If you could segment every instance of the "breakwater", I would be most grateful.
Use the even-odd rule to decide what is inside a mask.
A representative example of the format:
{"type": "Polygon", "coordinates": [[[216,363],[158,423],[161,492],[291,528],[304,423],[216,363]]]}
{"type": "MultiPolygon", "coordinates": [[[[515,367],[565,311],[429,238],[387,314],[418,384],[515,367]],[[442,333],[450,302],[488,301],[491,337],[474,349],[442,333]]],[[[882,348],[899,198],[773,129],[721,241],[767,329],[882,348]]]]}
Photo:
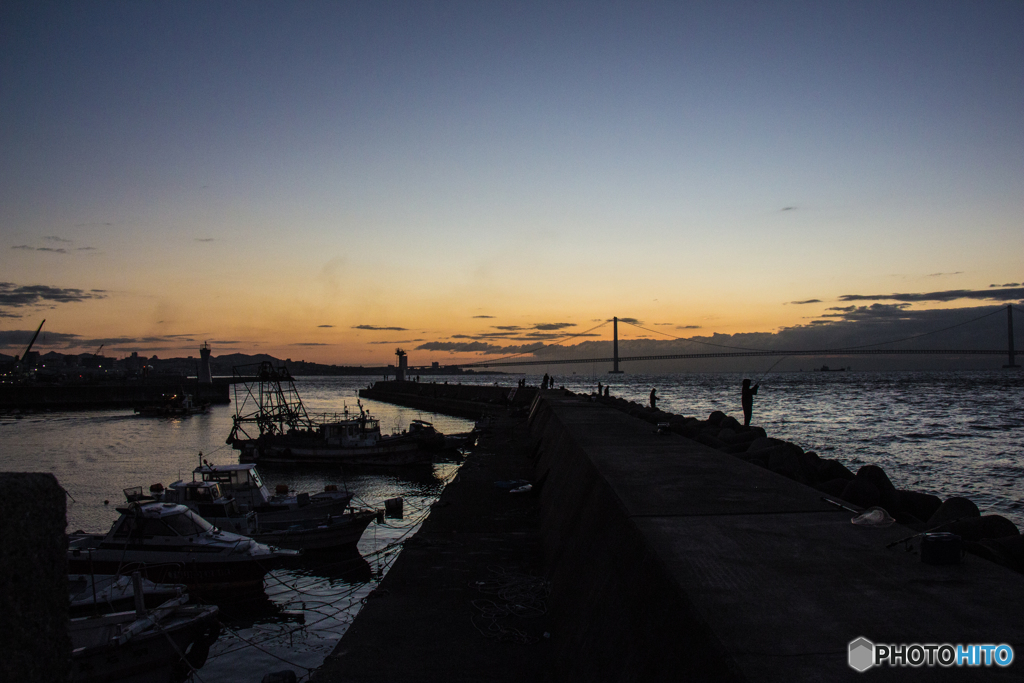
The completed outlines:
{"type": "Polygon", "coordinates": [[[14,384],[0,385],[0,411],[33,411],[132,408],[137,406],[158,405],[165,401],[165,394],[191,393],[197,403],[226,404],[230,402],[231,378],[215,378],[213,384],[197,385],[194,379],[174,378],[146,378],[138,380],[110,382],[91,384],[14,384]]]}
{"type": "MultiPolygon", "coordinates": [[[[557,680],[821,680],[857,680],[859,674],[847,665],[847,644],[859,637],[883,643],[1024,643],[1024,627],[1015,614],[1024,576],[972,555],[954,566],[923,564],[915,541],[899,542],[915,532],[902,524],[870,528],[851,524],[852,513],[822,501],[822,492],[788,476],[655,426],[664,415],[647,415],[651,422],[588,397],[546,392],[535,403],[530,418],[530,434],[535,440],[536,480],[540,487],[540,517],[546,572],[552,584],[549,604],[556,637],[557,680]]],[[[970,673],[1009,679],[1017,673],[993,668],[970,673]]],[[[717,416],[703,423],[719,430],[737,430],[717,416]]],[[[884,667],[871,673],[892,680],[906,673],[884,667]]],[[[951,679],[964,672],[936,669],[928,674],[951,679]]],[[[696,424],[680,417],[676,428],[696,424]]]]}
{"type": "Polygon", "coordinates": [[[532,387],[519,387],[511,388],[494,385],[473,385],[443,382],[420,382],[391,380],[376,382],[359,391],[359,397],[393,403],[399,405],[475,419],[513,409],[525,410],[531,403],[539,389],[532,387]]]}
{"type": "MultiPolygon", "coordinates": [[[[542,649],[550,680],[668,680],[777,681],[859,680],[861,675],[848,666],[848,643],[862,637],[881,643],[1006,643],[1024,649],[1024,627],[1016,616],[1024,577],[984,558],[984,534],[1002,534],[1010,528],[975,514],[963,499],[942,501],[885,486],[884,472],[861,468],[856,472],[752,428],[746,429],[722,412],[701,420],[662,413],[636,403],[559,391],[541,392],[529,410],[526,456],[530,464],[544,577],[550,582],[546,613],[551,632],[542,649]],[[935,521],[957,524],[966,511],[974,530],[959,527],[973,552],[954,565],[923,563],[916,530],[935,521]],[[903,521],[883,526],[855,526],[850,519],[868,503],[885,501],[903,521]]],[[[1010,667],[973,668],[970,677],[1009,681],[1019,675],[1019,661],[1010,667]]],[[[473,517],[486,498],[445,507],[446,514],[473,517]]],[[[442,557],[420,558],[400,556],[409,575],[442,557]]],[[[964,670],[934,667],[928,677],[943,680],[962,679],[964,670]]],[[[475,642],[435,642],[455,659],[475,642]]],[[[461,610],[464,605],[437,606],[421,626],[461,610]]],[[[903,679],[907,672],[883,666],[868,674],[887,680],[903,679]]],[[[432,595],[439,588],[426,580],[414,588],[432,595]]],[[[388,646],[378,646],[377,656],[390,656],[388,646]]],[[[356,680],[340,674],[323,680],[356,680]]],[[[373,635],[362,630],[363,643],[373,635]]]]}

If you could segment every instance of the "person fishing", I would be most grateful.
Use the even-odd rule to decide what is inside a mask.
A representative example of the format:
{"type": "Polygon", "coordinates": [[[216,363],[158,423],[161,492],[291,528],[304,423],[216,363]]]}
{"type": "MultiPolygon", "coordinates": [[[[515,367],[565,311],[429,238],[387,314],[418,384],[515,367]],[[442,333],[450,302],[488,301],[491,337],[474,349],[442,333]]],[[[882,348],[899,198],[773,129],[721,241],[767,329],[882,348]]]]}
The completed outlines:
{"type": "Polygon", "coordinates": [[[656,404],[658,400],[656,393],[656,388],[652,388],[650,395],[650,406],[652,409],[656,409],[656,404]]]}
{"type": "Polygon", "coordinates": [[[749,427],[750,421],[752,416],[753,398],[758,392],[759,384],[755,384],[752,388],[750,379],[746,378],[742,380],[741,403],[744,416],[744,427],[749,427]]]}

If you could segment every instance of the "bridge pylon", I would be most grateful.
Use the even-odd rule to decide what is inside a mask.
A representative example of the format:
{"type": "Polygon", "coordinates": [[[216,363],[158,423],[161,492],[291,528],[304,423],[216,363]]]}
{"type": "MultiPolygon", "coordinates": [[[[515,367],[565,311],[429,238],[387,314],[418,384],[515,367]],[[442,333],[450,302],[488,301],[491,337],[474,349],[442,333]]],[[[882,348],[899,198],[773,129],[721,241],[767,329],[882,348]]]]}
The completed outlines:
{"type": "Polygon", "coordinates": [[[1007,305],[1008,329],[1008,364],[1002,367],[1008,369],[1013,368],[1020,368],[1021,366],[1015,363],[1014,334],[1012,314],[1012,305],[1007,305]]]}
{"type": "Polygon", "coordinates": [[[609,370],[609,374],[624,374],[619,368],[618,340],[617,325],[617,317],[613,317],[613,369],[609,370]]]}

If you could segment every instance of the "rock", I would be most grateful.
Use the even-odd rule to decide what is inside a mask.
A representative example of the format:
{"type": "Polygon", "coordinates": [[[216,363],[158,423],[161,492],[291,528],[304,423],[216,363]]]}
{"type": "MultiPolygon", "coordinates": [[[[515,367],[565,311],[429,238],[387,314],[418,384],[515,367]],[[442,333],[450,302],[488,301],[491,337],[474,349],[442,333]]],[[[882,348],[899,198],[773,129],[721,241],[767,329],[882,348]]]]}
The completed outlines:
{"type": "Polygon", "coordinates": [[[753,434],[756,436],[753,438],[767,438],[767,434],[763,428],[758,426],[749,426],[751,427],[745,428],[748,432],[753,434]]]}
{"type": "Polygon", "coordinates": [[[748,448],[748,452],[751,452],[768,449],[786,443],[781,440],[767,437],[758,437],[751,442],[748,448]]]}
{"type": "Polygon", "coordinates": [[[737,434],[733,429],[727,427],[722,429],[718,432],[717,437],[718,439],[728,444],[736,443],[735,441],[737,434]]]}
{"type": "Polygon", "coordinates": [[[898,491],[881,468],[874,465],[865,465],[860,468],[855,476],[855,480],[861,480],[870,483],[879,493],[879,498],[876,504],[892,514],[901,509],[901,503],[898,491]]]}
{"type": "Polygon", "coordinates": [[[973,517],[947,523],[933,531],[958,534],[965,541],[977,542],[983,539],[990,539],[1007,537],[1020,534],[1018,528],[1008,519],[999,515],[987,515],[978,517],[973,517]]]}
{"type": "Polygon", "coordinates": [[[816,489],[832,496],[841,498],[846,486],[850,481],[842,477],[829,480],[820,482],[815,487],[816,489]]]}
{"type": "Polygon", "coordinates": [[[948,522],[964,518],[980,517],[980,512],[977,507],[971,500],[961,497],[952,497],[943,502],[935,512],[928,518],[927,523],[931,526],[939,525],[948,522]]]}
{"type": "Polygon", "coordinates": [[[720,421],[719,426],[723,428],[733,429],[738,431],[742,429],[741,423],[735,418],[731,416],[726,416],[720,421]]]}
{"type": "Polygon", "coordinates": [[[727,444],[705,430],[696,435],[695,440],[700,443],[715,449],[721,449],[727,447],[727,444]]]}
{"type": "Polygon", "coordinates": [[[901,509],[905,512],[920,520],[925,521],[929,519],[940,506],[942,502],[940,498],[936,496],[913,491],[899,490],[900,495],[901,509]]]}
{"type": "Polygon", "coordinates": [[[888,478],[883,469],[875,465],[864,465],[857,472],[856,477],[865,479],[871,482],[880,491],[896,491],[895,487],[888,478]]]}
{"type": "Polygon", "coordinates": [[[836,460],[820,460],[817,469],[816,475],[819,480],[827,481],[836,479],[851,480],[855,477],[854,473],[836,460]]]}
{"type": "Polygon", "coordinates": [[[784,444],[767,450],[768,456],[768,469],[800,482],[806,483],[807,479],[805,475],[801,461],[801,453],[792,447],[792,444],[784,444]]]}
{"type": "Polygon", "coordinates": [[[709,416],[707,422],[709,424],[716,427],[720,425],[722,421],[726,416],[723,412],[719,411],[713,411],[709,416]]]}
{"type": "Polygon", "coordinates": [[[860,507],[865,508],[872,507],[880,504],[881,494],[875,486],[869,481],[863,478],[855,478],[846,482],[841,498],[846,501],[860,507]]]}

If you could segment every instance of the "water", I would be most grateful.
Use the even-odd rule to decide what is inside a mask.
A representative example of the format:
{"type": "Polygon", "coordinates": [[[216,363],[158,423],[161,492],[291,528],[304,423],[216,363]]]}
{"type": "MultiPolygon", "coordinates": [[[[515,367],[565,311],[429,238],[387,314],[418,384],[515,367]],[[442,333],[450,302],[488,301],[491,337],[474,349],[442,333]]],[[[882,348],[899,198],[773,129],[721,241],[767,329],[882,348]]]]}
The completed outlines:
{"type": "MultiPolygon", "coordinates": [[[[952,372],[805,372],[771,373],[764,377],[755,400],[752,424],[762,426],[770,436],[783,439],[841,462],[853,471],[865,464],[881,465],[896,487],[930,493],[941,497],[964,496],[973,500],[985,514],[1002,514],[1024,530],[1024,372],[996,370],[952,372]]],[[[651,388],[657,388],[658,407],[668,412],[705,419],[716,409],[741,419],[740,385],[744,376],[756,381],[765,369],[745,374],[703,373],[665,375],[555,374],[557,385],[579,392],[594,392],[598,381],[611,384],[611,394],[647,405],[651,388]]]]}
{"type": "MultiPolygon", "coordinates": [[[[896,486],[947,497],[961,495],[973,499],[984,512],[1003,515],[1024,528],[1024,372],[995,371],[878,373],[841,372],[769,373],[755,399],[753,423],[764,427],[770,436],[786,439],[856,469],[863,464],[880,464],[896,486]]],[[[355,553],[268,574],[265,599],[221,606],[225,630],[198,676],[207,683],[260,679],[269,671],[289,668],[302,675],[321,664],[337,643],[366,598],[398,554],[401,541],[414,532],[445,485],[457,471],[457,461],[409,471],[274,470],[261,467],[269,486],[285,483],[298,490],[320,490],[327,483],[344,483],[368,506],[380,508],[384,499],[403,496],[406,518],[368,527],[355,553]]],[[[59,413],[0,418],[0,468],[4,471],[52,471],[68,492],[68,530],[104,531],[116,519],[123,488],[190,477],[200,451],[214,464],[237,462],[237,452],[223,444],[231,425],[232,406],[215,406],[207,414],[175,419],[140,418],[125,410],[59,413]]],[[[597,382],[610,383],[612,394],[646,404],[651,388],[656,386],[662,410],[703,419],[716,409],[738,417],[741,374],[614,375],[565,371],[554,366],[556,383],[581,394],[596,390],[597,382]]],[[[370,380],[365,377],[299,378],[298,388],[310,412],[336,412],[356,405],[356,392],[370,380]]],[[[414,419],[426,419],[448,434],[469,430],[470,421],[364,400],[386,433],[406,427],[414,419]]],[[[459,376],[442,381],[513,386],[521,376],[459,376]]],[[[539,386],[541,377],[530,374],[527,382],[539,386]]]]}

